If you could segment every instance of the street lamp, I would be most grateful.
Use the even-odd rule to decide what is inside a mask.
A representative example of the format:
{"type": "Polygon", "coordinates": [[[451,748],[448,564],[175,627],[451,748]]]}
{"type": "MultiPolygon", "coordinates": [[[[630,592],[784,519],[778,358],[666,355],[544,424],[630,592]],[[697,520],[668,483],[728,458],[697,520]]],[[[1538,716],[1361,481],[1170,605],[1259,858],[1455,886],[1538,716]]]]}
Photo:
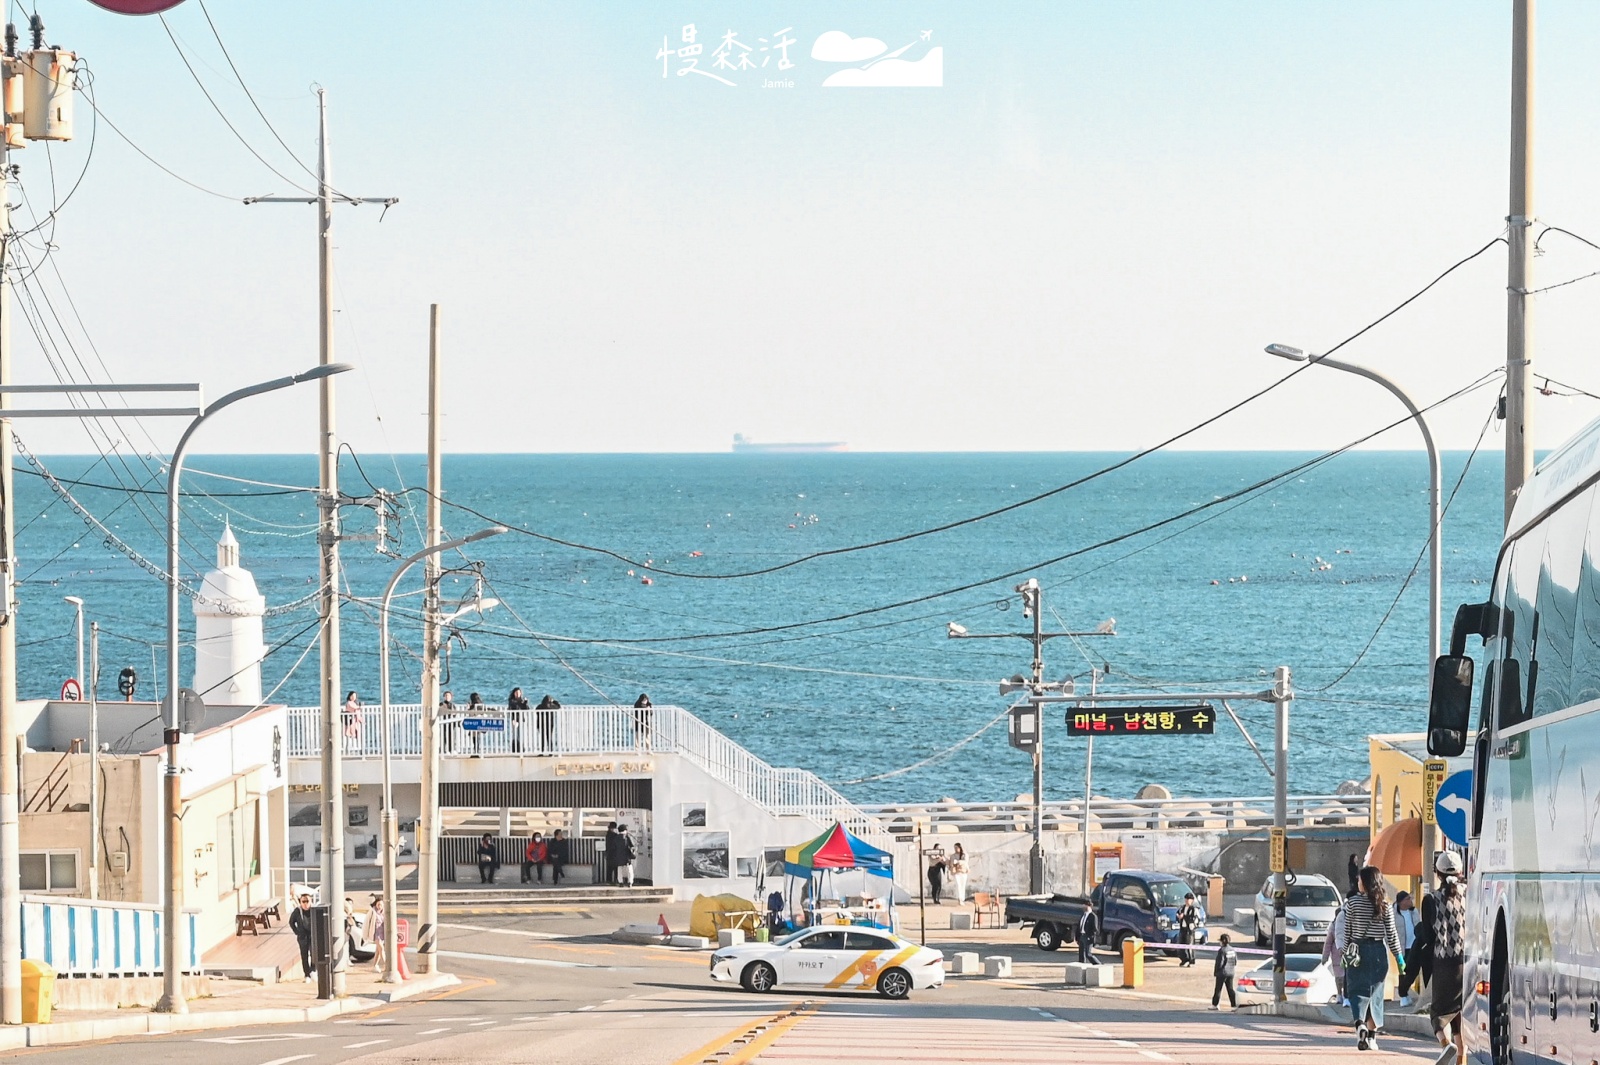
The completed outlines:
{"type": "Polygon", "coordinates": [[[1044,682],[1043,644],[1050,638],[1115,635],[1113,620],[1103,623],[1093,632],[1044,632],[1042,626],[1042,590],[1036,578],[1030,578],[1013,589],[1024,597],[1024,617],[1032,619],[1032,631],[1021,633],[975,634],[953,621],[947,622],[947,639],[998,639],[1019,638],[1029,640],[1033,646],[1031,680],[1020,675],[999,684],[1002,695],[1021,690],[1028,690],[1036,713],[1034,739],[1031,750],[1033,775],[1033,839],[1030,851],[1029,878],[1031,895],[1045,892],[1043,848],[1043,790],[1042,719],[1038,699],[1048,691],[1070,690],[1071,680],[1055,684],[1044,682]]]}
{"type": "Polygon", "coordinates": [[[84,675],[84,601],[78,596],[65,596],[64,601],[74,606],[76,610],[77,650],[76,672],[75,677],[79,685],[80,699],[86,683],[84,675]]]}
{"type": "Polygon", "coordinates": [[[412,565],[426,558],[509,531],[508,527],[496,525],[479,530],[467,536],[440,543],[415,553],[402,562],[389,581],[383,594],[379,610],[381,727],[382,733],[382,806],[380,829],[382,836],[382,883],[384,914],[384,953],[382,981],[388,983],[398,982],[398,938],[396,865],[397,821],[392,792],[392,742],[390,722],[389,613],[391,599],[399,581],[412,565]]]}
{"type": "Polygon", "coordinates": [[[1430,573],[1428,674],[1431,683],[1433,663],[1440,653],[1440,603],[1442,592],[1442,561],[1441,544],[1442,526],[1441,493],[1442,472],[1439,454],[1424,415],[1405,391],[1387,377],[1373,370],[1326,356],[1309,355],[1300,349],[1280,344],[1269,344],[1265,349],[1266,353],[1293,361],[1322,365],[1361,376],[1380,384],[1403,403],[1421,432],[1428,456],[1430,477],[1429,491],[1430,534],[1429,539],[1430,573]]]}
{"type": "Polygon", "coordinates": [[[164,769],[163,812],[167,827],[163,857],[166,888],[163,901],[163,993],[156,1007],[157,1012],[187,1013],[187,1005],[183,992],[180,925],[183,888],[181,854],[181,792],[178,760],[181,729],[179,710],[180,647],[179,597],[179,491],[185,451],[196,430],[211,416],[243,399],[349,371],[355,367],[346,363],[331,363],[297,374],[238,389],[201,408],[180,437],[170,459],[167,489],[167,693],[163,709],[166,762],[164,769]]]}

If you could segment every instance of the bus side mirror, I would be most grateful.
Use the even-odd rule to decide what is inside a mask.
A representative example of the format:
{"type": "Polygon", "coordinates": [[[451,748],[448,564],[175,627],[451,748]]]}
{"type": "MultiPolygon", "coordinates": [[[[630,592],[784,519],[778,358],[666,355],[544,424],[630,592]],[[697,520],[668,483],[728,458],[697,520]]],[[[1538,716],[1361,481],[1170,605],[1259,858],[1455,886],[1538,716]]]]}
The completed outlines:
{"type": "Polygon", "coordinates": [[[1469,726],[1474,673],[1474,663],[1471,657],[1464,655],[1443,655],[1435,660],[1430,698],[1427,746],[1429,754],[1436,757],[1453,757],[1461,755],[1465,750],[1469,726]]]}

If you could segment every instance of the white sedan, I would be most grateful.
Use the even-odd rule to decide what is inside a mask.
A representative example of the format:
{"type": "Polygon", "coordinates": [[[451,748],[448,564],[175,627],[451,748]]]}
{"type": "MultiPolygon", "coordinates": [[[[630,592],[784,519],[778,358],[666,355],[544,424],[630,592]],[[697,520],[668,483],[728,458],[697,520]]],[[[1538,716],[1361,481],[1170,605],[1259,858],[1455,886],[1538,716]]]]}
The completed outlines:
{"type": "MultiPolygon", "coordinates": [[[[1287,1001],[1318,1005],[1337,1002],[1339,998],[1337,984],[1332,972],[1319,956],[1306,954],[1287,954],[1285,980],[1287,1001]]],[[[1238,992],[1247,999],[1252,995],[1263,996],[1270,999],[1275,993],[1273,962],[1270,958],[1256,968],[1238,976],[1236,983],[1238,992]]]]}
{"type": "Polygon", "coordinates": [[[711,957],[710,974],[713,980],[739,983],[746,991],[765,993],[780,985],[797,985],[846,990],[875,990],[890,999],[904,999],[912,990],[939,987],[944,983],[944,958],[942,952],[914,944],[886,931],[863,928],[828,926],[804,929],[771,943],[750,943],[718,949],[711,957]]]}

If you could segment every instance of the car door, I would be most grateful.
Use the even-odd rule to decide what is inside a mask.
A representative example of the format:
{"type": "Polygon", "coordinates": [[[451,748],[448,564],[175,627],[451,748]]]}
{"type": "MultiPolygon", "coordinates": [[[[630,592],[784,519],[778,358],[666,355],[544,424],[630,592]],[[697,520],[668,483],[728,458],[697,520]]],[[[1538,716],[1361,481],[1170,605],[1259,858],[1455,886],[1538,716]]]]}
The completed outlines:
{"type": "Polygon", "coordinates": [[[783,983],[805,985],[825,985],[848,965],[844,930],[820,929],[791,945],[784,953],[780,970],[780,979],[783,983]]]}
{"type": "Polygon", "coordinates": [[[894,941],[883,935],[871,932],[849,931],[846,935],[846,950],[850,959],[837,976],[830,982],[830,986],[869,989],[875,987],[878,975],[896,961],[902,950],[894,941]]]}

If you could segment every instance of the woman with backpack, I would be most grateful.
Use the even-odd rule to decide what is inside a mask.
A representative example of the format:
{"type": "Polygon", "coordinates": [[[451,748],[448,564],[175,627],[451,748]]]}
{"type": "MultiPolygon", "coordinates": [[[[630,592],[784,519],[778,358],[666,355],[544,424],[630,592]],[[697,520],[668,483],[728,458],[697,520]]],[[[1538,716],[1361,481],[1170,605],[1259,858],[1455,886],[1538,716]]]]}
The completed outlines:
{"type": "Polygon", "coordinates": [[[1401,957],[1401,946],[1393,909],[1388,900],[1382,874],[1376,866],[1367,865],[1359,871],[1359,891],[1348,898],[1343,909],[1344,925],[1340,947],[1346,975],[1346,990],[1356,1028],[1358,1050],[1377,1049],[1376,1032],[1383,1022],[1384,990],[1390,956],[1401,957]]]}

